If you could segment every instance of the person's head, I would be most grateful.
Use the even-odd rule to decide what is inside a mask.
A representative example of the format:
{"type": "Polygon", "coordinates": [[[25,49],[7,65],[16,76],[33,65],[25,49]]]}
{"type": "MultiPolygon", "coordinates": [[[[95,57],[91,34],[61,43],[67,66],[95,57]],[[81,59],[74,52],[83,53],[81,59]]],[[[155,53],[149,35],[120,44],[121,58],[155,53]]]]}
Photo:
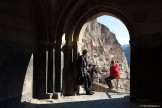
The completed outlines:
{"type": "Polygon", "coordinates": [[[88,64],[88,67],[92,67],[92,64],[88,64]]]}
{"type": "Polygon", "coordinates": [[[114,65],[114,61],[112,59],[111,64],[112,65],[114,65]]]}
{"type": "Polygon", "coordinates": [[[85,49],[82,51],[82,55],[86,56],[88,52],[87,49],[85,49]]]}

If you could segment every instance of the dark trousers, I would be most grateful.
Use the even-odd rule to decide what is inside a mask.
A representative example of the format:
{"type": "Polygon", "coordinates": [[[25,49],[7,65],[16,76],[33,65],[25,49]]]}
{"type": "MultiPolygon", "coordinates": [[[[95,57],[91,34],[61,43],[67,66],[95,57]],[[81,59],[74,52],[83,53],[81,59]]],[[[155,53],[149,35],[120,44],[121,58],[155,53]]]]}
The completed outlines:
{"type": "Polygon", "coordinates": [[[92,84],[93,82],[93,74],[90,74],[91,80],[92,84]]]}
{"type": "Polygon", "coordinates": [[[109,77],[105,78],[106,84],[107,84],[109,88],[113,87],[111,80],[114,79],[114,77],[113,79],[110,75],[109,77]]]}
{"type": "Polygon", "coordinates": [[[85,81],[84,86],[86,91],[91,91],[92,83],[90,75],[87,73],[85,73],[84,77],[85,75],[85,81]]]}

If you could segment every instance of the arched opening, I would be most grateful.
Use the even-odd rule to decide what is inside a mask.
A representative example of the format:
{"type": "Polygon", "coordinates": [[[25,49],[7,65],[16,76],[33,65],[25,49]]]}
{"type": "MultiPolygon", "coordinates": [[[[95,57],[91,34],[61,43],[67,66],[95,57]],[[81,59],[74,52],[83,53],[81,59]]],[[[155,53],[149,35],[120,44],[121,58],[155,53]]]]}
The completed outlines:
{"type": "MultiPolygon", "coordinates": [[[[136,40],[135,36],[138,35],[138,30],[136,26],[136,23],[132,19],[129,14],[116,5],[112,4],[102,4],[102,3],[99,5],[93,5],[87,9],[89,10],[87,11],[83,11],[82,14],[78,14],[74,15],[72,19],[75,18],[78,20],[71,20],[65,24],[66,26],[64,27],[65,31],[73,31],[71,32],[67,32],[70,34],[68,35],[67,36],[68,41],[69,40],[73,39],[73,42],[78,44],[76,45],[73,44],[74,48],[75,47],[77,46],[77,50],[74,51],[81,54],[81,47],[82,45],[81,40],[82,42],[81,34],[83,34],[84,29],[83,31],[82,27],[85,29],[88,22],[100,16],[105,15],[109,15],[119,19],[124,23],[128,30],[130,35],[130,39],[131,49],[134,44],[135,44],[135,40],[136,40]]],[[[130,91],[131,96],[133,96],[135,92],[133,86],[134,88],[135,81],[133,80],[135,75],[135,73],[131,73],[130,79],[132,79],[130,86],[130,91]]],[[[132,63],[135,60],[131,58],[132,63]]],[[[132,67],[133,68],[134,67],[130,66],[130,71],[132,67]]],[[[131,50],[132,52],[132,49],[131,50]]]]}
{"type": "MultiPolygon", "coordinates": [[[[160,67],[162,63],[161,57],[162,53],[162,15],[161,0],[156,0],[152,2],[148,0],[141,1],[139,0],[134,1],[124,0],[115,0],[117,1],[109,0],[71,0],[67,1],[61,0],[40,0],[33,1],[21,0],[14,1],[14,3],[3,0],[0,1],[1,16],[0,25],[0,49],[1,53],[0,58],[0,79],[1,89],[0,107],[15,107],[23,101],[24,102],[31,99],[32,97],[40,99],[48,99],[52,96],[46,93],[63,92],[63,95],[74,95],[77,88],[74,83],[77,53],[82,50],[76,48],[83,45],[77,43],[80,37],[79,34],[83,27],[86,27],[85,23],[90,21],[95,18],[102,15],[110,15],[121,20],[126,26],[130,34],[131,54],[131,79],[131,86],[130,95],[132,99],[145,101],[157,101],[161,102],[162,98],[162,85],[159,85],[159,82],[162,82],[161,77],[161,71],[156,67],[160,67]],[[62,61],[62,42],[61,38],[64,33],[66,34],[65,38],[66,42],[64,47],[65,49],[63,53],[64,59],[62,61]],[[64,68],[61,66],[64,62],[64,68]],[[154,78],[152,74],[157,75],[154,78]],[[61,90],[63,84],[64,90],[61,90]],[[63,74],[62,78],[62,70],[64,69],[63,74]]],[[[94,55],[92,58],[92,63],[98,64],[102,62],[102,58],[97,59],[97,62],[93,61],[93,57],[97,57],[104,54],[104,49],[96,45],[96,51],[100,52],[100,54],[96,54],[92,52],[90,56],[94,55]]],[[[120,60],[116,60],[115,63],[122,67],[120,60]]],[[[102,65],[108,65],[104,61],[102,65]]],[[[99,103],[104,104],[96,100],[95,103],[99,103]]],[[[110,48],[113,53],[114,48],[110,48]]],[[[106,61],[112,60],[107,58],[106,61]]],[[[111,55],[112,59],[115,56],[111,55]]],[[[100,105],[96,105],[97,108],[100,105]]]]}
{"type": "MultiPolygon", "coordinates": [[[[127,60],[123,51],[122,46],[121,44],[127,44],[129,47],[129,35],[127,31],[126,30],[127,34],[126,33],[124,34],[128,36],[122,38],[122,35],[118,36],[118,39],[117,37],[115,33],[114,34],[115,31],[112,32],[110,28],[102,24],[97,21],[99,19],[95,19],[98,17],[95,17],[95,18],[90,21],[90,20],[86,23],[83,26],[80,32],[79,36],[78,47],[78,51],[80,52],[84,49],[88,49],[89,54],[88,57],[88,63],[91,65],[97,65],[96,69],[97,71],[96,75],[95,72],[92,77],[93,81],[94,90],[98,91],[102,91],[104,89],[100,89],[103,87],[103,88],[107,86],[107,85],[104,79],[110,75],[110,61],[114,59],[115,63],[119,68],[121,79],[116,80],[112,80],[114,87],[114,91],[110,90],[108,90],[106,91],[112,92],[116,91],[125,93],[129,93],[130,89],[130,71],[127,60]],[[123,41],[123,38],[127,39],[127,41],[123,41]],[[124,43],[120,43],[119,43],[119,41],[122,42],[124,43]]],[[[115,22],[111,22],[114,23],[119,22],[117,23],[121,26],[125,25],[122,22],[116,18],[112,16],[107,16],[111,18],[109,19],[105,19],[105,21],[111,19],[111,21],[115,20],[117,21],[115,22]]],[[[92,67],[88,67],[90,72],[92,67]]],[[[126,27],[122,29],[124,29],[123,32],[126,28],[126,27]]],[[[102,17],[97,16],[100,18],[102,17]]]]}

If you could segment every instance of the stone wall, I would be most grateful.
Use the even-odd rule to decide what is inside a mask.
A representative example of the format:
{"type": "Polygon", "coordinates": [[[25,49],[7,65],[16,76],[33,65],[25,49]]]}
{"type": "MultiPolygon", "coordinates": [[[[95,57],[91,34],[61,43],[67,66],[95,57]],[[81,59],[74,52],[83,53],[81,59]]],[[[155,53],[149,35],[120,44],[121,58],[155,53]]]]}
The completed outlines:
{"type": "MultiPolygon", "coordinates": [[[[1,80],[0,83],[0,106],[3,108],[9,107],[11,107],[7,105],[10,105],[14,107],[14,104],[15,105],[19,105],[17,104],[23,101],[27,101],[31,99],[32,97],[32,77],[31,77],[33,72],[32,67],[33,69],[32,58],[32,46],[28,45],[22,45],[15,43],[10,43],[4,42],[6,43],[1,42],[0,45],[0,56],[1,54],[0,61],[0,73],[1,71],[0,80],[1,80]],[[12,104],[7,104],[10,103],[12,104]]],[[[15,106],[16,107],[18,106],[15,106]]]]}
{"type": "Polygon", "coordinates": [[[32,22],[31,13],[31,9],[27,1],[26,0],[18,1],[2,0],[4,1],[0,1],[0,86],[0,107],[3,108],[18,108],[21,102],[30,100],[32,97],[32,85],[33,63],[33,44],[32,44],[35,40],[36,35],[35,32],[35,26],[32,22]]]}

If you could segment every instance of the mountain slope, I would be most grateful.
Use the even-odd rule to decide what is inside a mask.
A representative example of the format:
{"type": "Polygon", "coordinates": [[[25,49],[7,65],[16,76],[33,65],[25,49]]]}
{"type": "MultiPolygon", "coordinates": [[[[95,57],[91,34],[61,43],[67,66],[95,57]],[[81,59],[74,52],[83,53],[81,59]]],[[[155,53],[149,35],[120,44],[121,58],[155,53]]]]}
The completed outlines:
{"type": "Polygon", "coordinates": [[[89,63],[92,64],[96,64],[102,69],[100,70],[105,70],[109,71],[110,61],[113,60],[114,60],[117,65],[119,66],[120,70],[121,76],[126,77],[125,73],[126,71],[129,72],[129,69],[127,61],[124,53],[121,47],[121,46],[116,38],[115,34],[110,31],[109,28],[104,25],[97,22],[97,20],[94,20],[90,22],[84,32],[82,42],[84,43],[82,47],[82,51],[84,49],[88,49],[89,55],[89,63]]]}
{"type": "MultiPolygon", "coordinates": [[[[98,65],[97,68],[97,70],[101,72],[103,77],[107,77],[110,73],[109,69],[110,65],[110,61],[113,60],[115,61],[115,64],[117,64],[119,68],[120,73],[120,77],[128,79],[128,83],[124,80],[120,81],[119,86],[126,89],[122,89],[123,92],[129,91],[129,84],[130,72],[127,60],[123,51],[120,44],[119,44],[117,39],[116,38],[115,34],[110,31],[109,28],[104,25],[97,22],[97,20],[93,20],[87,24],[87,26],[83,35],[82,42],[82,50],[85,49],[89,50],[88,51],[88,57],[87,59],[89,64],[94,64],[98,65]],[[124,91],[125,90],[127,91],[124,91]]],[[[93,82],[98,82],[98,78],[93,80],[95,81],[93,82]]],[[[115,79],[114,81],[113,81],[115,85],[117,83],[115,79]]],[[[101,75],[97,74],[98,76],[102,76],[101,75]]]]}
{"type": "Polygon", "coordinates": [[[123,44],[125,45],[121,45],[121,46],[123,50],[128,47],[129,47],[129,44],[123,44]]]}
{"type": "Polygon", "coordinates": [[[130,45],[128,44],[124,45],[122,45],[122,48],[124,52],[128,62],[129,68],[130,66],[130,45]]]}

